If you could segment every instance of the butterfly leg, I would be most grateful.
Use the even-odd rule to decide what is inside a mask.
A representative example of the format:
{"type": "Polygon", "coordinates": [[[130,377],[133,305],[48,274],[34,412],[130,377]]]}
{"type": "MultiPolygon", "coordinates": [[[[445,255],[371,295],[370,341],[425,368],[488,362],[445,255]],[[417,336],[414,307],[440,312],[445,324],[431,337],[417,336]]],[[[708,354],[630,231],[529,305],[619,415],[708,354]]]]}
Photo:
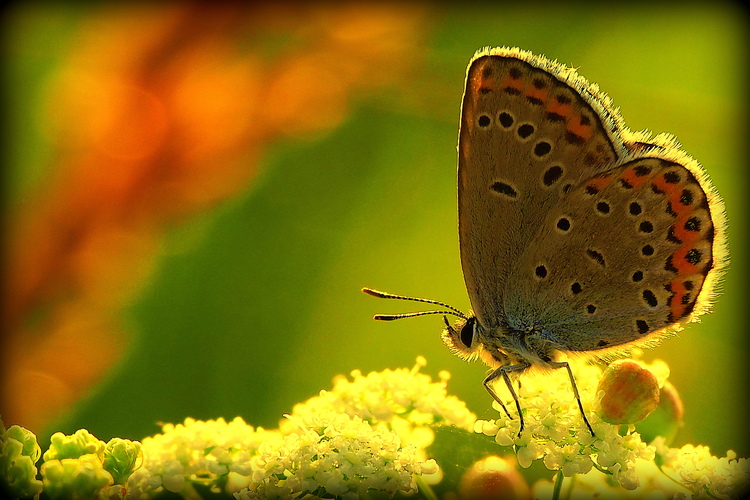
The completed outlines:
{"type": "Polygon", "coordinates": [[[519,399],[515,391],[511,380],[508,374],[510,372],[526,370],[531,365],[525,364],[520,364],[518,365],[507,365],[499,367],[487,376],[483,382],[484,386],[493,399],[499,403],[509,418],[512,419],[506,407],[491,387],[490,383],[495,379],[502,376],[515,402],[520,421],[520,426],[518,434],[519,438],[522,433],[524,428],[524,420],[519,399]]]}
{"type": "Polygon", "coordinates": [[[564,368],[567,370],[574,394],[578,404],[583,420],[592,436],[595,436],[594,432],[585,414],[584,410],[579,394],[575,380],[571,368],[567,362],[553,362],[549,364],[554,368],[564,368]]]}

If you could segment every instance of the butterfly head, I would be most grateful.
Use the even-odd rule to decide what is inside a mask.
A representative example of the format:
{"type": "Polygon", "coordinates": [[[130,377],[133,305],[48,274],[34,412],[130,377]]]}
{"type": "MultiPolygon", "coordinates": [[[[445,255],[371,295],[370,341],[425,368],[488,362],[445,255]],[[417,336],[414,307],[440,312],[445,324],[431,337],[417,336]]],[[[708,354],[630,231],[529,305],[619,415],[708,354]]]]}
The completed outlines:
{"type": "Polygon", "coordinates": [[[366,294],[380,298],[404,300],[431,304],[443,307],[443,310],[431,310],[389,315],[378,314],[374,318],[378,320],[389,321],[398,319],[428,315],[442,314],[445,322],[445,327],[442,332],[442,338],[444,342],[453,353],[464,359],[474,359],[479,357],[482,345],[480,341],[480,326],[474,314],[466,314],[447,304],[435,300],[392,294],[363,287],[362,291],[366,294]],[[459,318],[452,324],[448,321],[448,314],[459,318]]]}
{"type": "Polygon", "coordinates": [[[375,320],[387,321],[420,316],[442,314],[445,324],[441,336],[443,341],[452,352],[463,359],[469,361],[480,359],[490,367],[495,368],[507,364],[516,364],[520,363],[528,365],[535,364],[538,357],[527,353],[528,347],[519,347],[518,342],[519,335],[509,335],[506,330],[487,330],[473,313],[467,314],[445,303],[430,299],[411,297],[383,292],[368,288],[362,288],[363,293],[379,298],[405,300],[436,305],[445,308],[440,310],[430,310],[388,315],[379,314],[374,316],[375,320]],[[448,321],[448,314],[459,318],[452,324],[448,321]]]}
{"type": "Polygon", "coordinates": [[[481,344],[479,340],[479,324],[475,316],[471,315],[464,317],[460,317],[451,325],[446,315],[443,316],[446,327],[442,330],[442,338],[447,347],[455,354],[463,359],[472,360],[478,357],[480,352],[481,344]]]}

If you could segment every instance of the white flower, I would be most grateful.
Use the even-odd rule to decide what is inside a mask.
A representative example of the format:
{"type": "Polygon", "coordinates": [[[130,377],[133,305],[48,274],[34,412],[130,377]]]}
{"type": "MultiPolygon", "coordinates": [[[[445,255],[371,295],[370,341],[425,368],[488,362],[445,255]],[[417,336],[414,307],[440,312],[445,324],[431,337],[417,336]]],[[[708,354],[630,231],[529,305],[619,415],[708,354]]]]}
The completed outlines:
{"type": "Polygon", "coordinates": [[[161,434],[142,440],[143,464],[131,477],[128,486],[128,498],[150,498],[165,490],[189,496],[197,483],[232,494],[237,498],[284,498],[301,495],[311,499],[322,496],[349,499],[359,498],[375,490],[392,496],[399,492],[408,494],[416,491],[415,475],[422,475],[426,482],[439,479],[439,468],[434,460],[428,460],[424,450],[434,439],[432,425],[458,425],[469,430],[474,425],[475,417],[462,402],[446,393],[447,372],[441,373],[441,382],[435,383],[418,369],[425,364],[422,357],[413,369],[386,370],[363,375],[357,371],[352,372],[353,381],[337,376],[332,392],[326,391],[295,407],[292,415],[282,421],[279,430],[269,431],[249,426],[240,417],[228,423],[222,419],[202,421],[187,418],[183,424],[165,425],[161,434]]]}
{"type": "Polygon", "coordinates": [[[254,472],[251,485],[235,494],[236,499],[285,498],[310,495],[315,498],[328,495],[338,498],[361,498],[372,490],[385,491],[390,497],[398,492],[409,494],[417,491],[413,475],[436,473],[438,465],[432,460],[422,460],[415,445],[401,446],[401,440],[397,434],[382,424],[373,426],[358,417],[323,409],[313,412],[301,412],[288,418],[296,427],[296,432],[289,433],[280,440],[261,446],[252,461],[254,472]]]}
{"type": "MultiPolygon", "coordinates": [[[[494,436],[497,443],[502,446],[513,446],[520,466],[527,469],[536,460],[541,459],[548,469],[562,472],[567,477],[589,473],[595,465],[611,474],[613,479],[626,489],[635,489],[638,485],[638,477],[635,471],[638,461],[654,459],[654,448],[646,445],[632,427],[622,437],[618,431],[619,427],[603,422],[596,413],[587,412],[587,417],[593,428],[595,436],[591,435],[582,418],[566,370],[524,374],[518,394],[524,413],[525,428],[519,437],[520,421],[517,417],[510,420],[497,404],[493,405],[499,413],[499,418],[490,421],[478,420],[474,425],[475,432],[494,436]]],[[[598,367],[569,360],[575,376],[584,409],[597,409],[597,396],[595,392],[602,371],[598,367]]],[[[663,378],[669,371],[662,362],[657,368],[663,378]]],[[[516,405],[508,395],[505,407],[512,409],[516,405]]]]}
{"type": "Polygon", "coordinates": [[[128,498],[146,498],[156,495],[163,489],[176,493],[184,492],[187,484],[197,475],[201,477],[201,482],[211,486],[221,477],[233,473],[234,480],[227,482],[226,491],[231,493],[245,486],[245,480],[237,480],[237,476],[245,476],[251,474],[250,458],[261,445],[281,438],[279,431],[268,431],[247,425],[239,416],[228,423],[223,419],[203,421],[187,418],[183,424],[167,424],[163,426],[163,432],[152,437],[145,438],[142,443],[142,448],[144,460],[143,465],[132,474],[128,482],[128,498]]]}
{"type": "MultiPolygon", "coordinates": [[[[451,375],[444,371],[440,373],[441,382],[435,382],[427,375],[419,373],[419,369],[427,363],[421,355],[412,369],[402,368],[370,373],[364,376],[358,369],[351,372],[352,381],[343,376],[336,376],[332,391],[321,391],[319,395],[295,406],[292,412],[292,416],[330,410],[352,416],[357,416],[373,425],[382,423],[398,433],[404,442],[414,444],[419,448],[425,448],[432,443],[434,436],[430,426],[436,425],[451,425],[469,430],[473,428],[476,416],[468,410],[464,402],[447,394],[447,382],[451,375]]],[[[290,422],[283,422],[279,425],[282,431],[287,432],[290,422]]]]}
{"type": "Polygon", "coordinates": [[[729,450],[726,456],[721,458],[711,455],[708,447],[688,444],[679,449],[665,447],[663,439],[657,438],[655,444],[663,463],[664,471],[694,493],[692,498],[739,498],[750,493],[750,461],[746,458],[737,458],[735,452],[729,450]]]}

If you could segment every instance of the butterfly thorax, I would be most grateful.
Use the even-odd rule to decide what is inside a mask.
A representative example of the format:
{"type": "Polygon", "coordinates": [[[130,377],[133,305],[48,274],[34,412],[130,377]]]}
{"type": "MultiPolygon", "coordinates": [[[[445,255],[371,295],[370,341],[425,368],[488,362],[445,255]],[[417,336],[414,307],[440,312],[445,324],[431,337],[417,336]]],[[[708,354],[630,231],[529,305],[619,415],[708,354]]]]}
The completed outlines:
{"type": "Polygon", "coordinates": [[[550,362],[555,362],[558,352],[548,340],[542,338],[535,329],[517,330],[501,326],[491,330],[486,330],[479,326],[478,331],[478,341],[489,356],[483,356],[484,361],[491,366],[496,367],[507,364],[517,365],[526,364],[533,366],[548,367],[550,362]]]}
{"type": "Polygon", "coordinates": [[[475,316],[470,316],[466,319],[460,319],[443,330],[443,339],[447,346],[459,356],[469,359],[481,359],[484,363],[493,368],[511,365],[523,365],[552,368],[551,364],[556,362],[558,351],[557,346],[541,336],[539,332],[533,328],[515,329],[503,324],[489,328],[482,326],[475,316]]]}

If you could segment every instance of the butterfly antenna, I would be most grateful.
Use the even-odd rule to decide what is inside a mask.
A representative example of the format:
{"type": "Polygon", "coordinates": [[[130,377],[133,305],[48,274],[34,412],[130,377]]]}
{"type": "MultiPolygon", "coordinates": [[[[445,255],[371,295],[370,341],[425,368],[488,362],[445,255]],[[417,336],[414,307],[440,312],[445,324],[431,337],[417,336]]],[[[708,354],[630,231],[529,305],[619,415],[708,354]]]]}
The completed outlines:
{"type": "Polygon", "coordinates": [[[365,287],[361,291],[372,296],[380,298],[404,300],[432,304],[447,308],[448,310],[423,311],[390,315],[383,315],[379,314],[374,316],[374,320],[390,321],[398,319],[415,317],[427,315],[441,314],[443,315],[450,314],[468,320],[467,316],[459,310],[449,305],[439,301],[431,299],[404,296],[380,291],[365,287]]]}

